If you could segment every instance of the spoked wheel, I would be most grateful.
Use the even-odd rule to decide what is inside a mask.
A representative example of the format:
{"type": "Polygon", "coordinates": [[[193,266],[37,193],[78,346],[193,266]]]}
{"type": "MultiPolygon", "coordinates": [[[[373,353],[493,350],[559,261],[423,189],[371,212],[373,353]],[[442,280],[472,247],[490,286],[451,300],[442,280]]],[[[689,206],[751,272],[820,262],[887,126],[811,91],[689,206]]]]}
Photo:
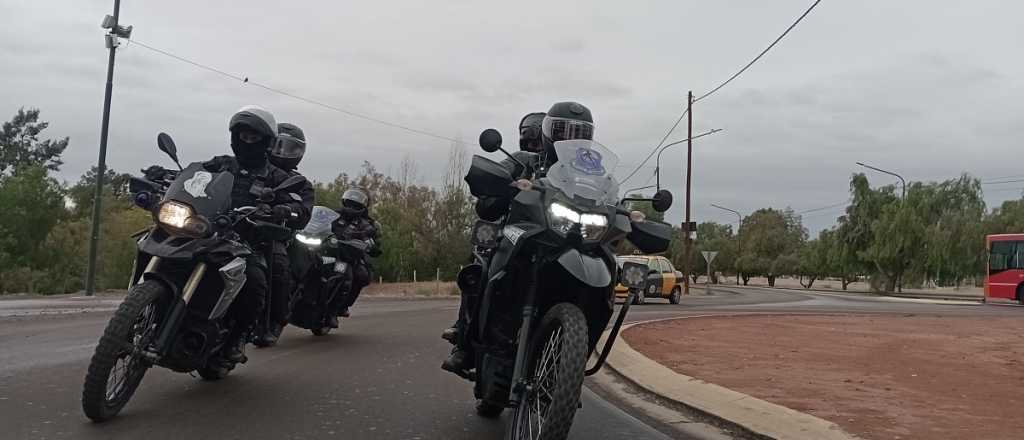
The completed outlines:
{"type": "Polygon", "coordinates": [[[579,308],[573,304],[563,303],[554,306],[546,313],[531,343],[527,374],[529,385],[509,422],[506,438],[510,440],[561,440],[567,437],[579,403],[584,374],[588,338],[585,318],[579,308]]]}
{"type": "Polygon", "coordinates": [[[87,417],[96,422],[106,421],[117,415],[134,393],[150,365],[148,361],[141,357],[141,352],[155,337],[160,315],[159,305],[164,289],[158,282],[146,281],[133,287],[108,324],[91,360],[85,380],[82,399],[83,409],[87,417]]]}

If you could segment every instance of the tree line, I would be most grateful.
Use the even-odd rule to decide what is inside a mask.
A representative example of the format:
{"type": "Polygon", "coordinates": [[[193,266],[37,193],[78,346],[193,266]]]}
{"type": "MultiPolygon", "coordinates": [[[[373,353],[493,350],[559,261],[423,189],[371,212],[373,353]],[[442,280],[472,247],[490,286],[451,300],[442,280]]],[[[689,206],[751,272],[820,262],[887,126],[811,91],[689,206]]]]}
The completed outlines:
{"type": "MultiPolygon", "coordinates": [[[[1024,232],[1024,199],[1007,201],[993,210],[986,209],[979,180],[967,175],[943,182],[910,182],[903,197],[890,185],[872,188],[864,174],[853,174],[850,183],[850,201],[836,225],[810,238],[800,216],[790,209],[762,208],[744,217],[736,230],[732,225],[706,221],[697,226],[695,242],[686,255],[680,228],[667,255],[679,269],[688,258],[694,279],[707,271],[700,251],[716,250],[714,283],[720,274],[737,277],[745,284],[753,277],[766,277],[772,286],[779,276],[795,276],[808,288],[824,277],[840,279],[844,289],[855,280],[868,280],[875,289],[890,291],[925,284],[949,286],[980,278],[985,269],[984,235],[995,233],[1024,232]]],[[[81,291],[86,269],[96,169],[88,171],[74,184],[60,182],[51,175],[63,165],[61,157],[70,139],[42,139],[42,133],[47,127],[38,109],[21,109],[0,130],[0,248],[0,292],[59,293],[81,291]]],[[[366,161],[355,175],[343,173],[330,182],[315,182],[317,204],[339,208],[343,191],[356,185],[367,189],[372,199],[371,215],[381,224],[383,254],[374,261],[376,275],[385,281],[453,279],[470,257],[469,233],[475,219],[473,200],[463,181],[467,152],[457,143],[450,148],[447,168],[438,186],[423,185],[414,161],[406,157],[395,172],[385,173],[366,161]]],[[[132,206],[126,186],[129,174],[106,170],[97,281],[98,289],[124,289],[136,253],[133,234],[153,224],[150,213],[132,206]]],[[[648,203],[636,202],[629,208],[643,211],[650,220],[664,220],[648,203]]],[[[627,255],[635,250],[626,242],[617,251],[627,255]]]]}
{"type": "MultiPolygon", "coordinates": [[[[1024,232],[1024,199],[1010,200],[991,210],[986,209],[980,180],[966,174],[940,182],[912,182],[907,185],[905,195],[898,194],[894,185],[872,188],[865,174],[854,174],[849,182],[850,200],[835,226],[821,231],[816,237],[810,238],[800,216],[790,209],[761,208],[743,218],[736,232],[731,225],[707,222],[698,225],[694,247],[689,255],[694,278],[706,272],[706,264],[699,252],[706,250],[720,251],[712,266],[718,272],[737,276],[744,285],[753,277],[765,277],[771,286],[780,275],[797,277],[805,288],[811,288],[816,280],[831,278],[840,280],[844,290],[854,281],[867,280],[875,291],[895,291],[907,286],[959,286],[968,281],[978,283],[985,274],[987,254],[984,237],[989,234],[1024,232]]],[[[672,258],[679,267],[686,260],[677,242],[672,258]]],[[[719,282],[717,273],[711,282],[719,282]]]]}

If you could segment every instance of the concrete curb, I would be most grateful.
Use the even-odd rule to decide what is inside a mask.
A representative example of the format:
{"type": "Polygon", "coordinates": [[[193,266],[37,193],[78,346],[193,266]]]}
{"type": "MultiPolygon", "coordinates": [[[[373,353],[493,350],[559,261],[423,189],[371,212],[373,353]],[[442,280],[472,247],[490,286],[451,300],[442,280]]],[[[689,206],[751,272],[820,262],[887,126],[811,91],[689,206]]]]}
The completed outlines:
{"type": "MultiPolygon", "coordinates": [[[[833,440],[853,440],[859,438],[844,431],[835,423],[746,395],[729,389],[678,373],[648,358],[631,347],[621,336],[616,342],[607,360],[607,365],[624,378],[647,392],[680,404],[697,412],[707,415],[724,423],[763,438],[780,439],[833,440]]],[[[633,326],[673,319],[691,319],[709,316],[700,316],[673,318],[634,323],[624,326],[623,331],[633,326]]],[[[719,317],[728,315],[713,315],[719,317]]]]}
{"type": "Polygon", "coordinates": [[[879,299],[883,298],[900,299],[917,299],[933,301],[938,304],[948,303],[967,302],[978,304],[984,302],[984,296],[967,294],[960,295],[942,294],[923,294],[903,293],[877,294],[869,292],[816,289],[810,289],[783,287],[751,286],[732,285],[718,285],[719,288],[735,288],[743,290],[751,289],[777,290],[811,294],[818,294],[839,296],[872,298],[879,299]]]}

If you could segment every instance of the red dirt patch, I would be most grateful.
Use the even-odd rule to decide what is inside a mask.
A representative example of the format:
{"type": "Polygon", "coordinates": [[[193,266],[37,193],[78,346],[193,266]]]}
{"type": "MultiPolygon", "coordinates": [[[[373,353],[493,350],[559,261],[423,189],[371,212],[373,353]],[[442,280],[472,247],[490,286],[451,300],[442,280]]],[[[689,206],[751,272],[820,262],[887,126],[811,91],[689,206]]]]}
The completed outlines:
{"type": "Polygon", "coordinates": [[[995,318],[877,315],[873,316],[752,316],[680,319],[629,328],[624,334],[632,347],[675,371],[835,422],[850,432],[868,439],[1024,439],[1024,318],[995,318]]]}

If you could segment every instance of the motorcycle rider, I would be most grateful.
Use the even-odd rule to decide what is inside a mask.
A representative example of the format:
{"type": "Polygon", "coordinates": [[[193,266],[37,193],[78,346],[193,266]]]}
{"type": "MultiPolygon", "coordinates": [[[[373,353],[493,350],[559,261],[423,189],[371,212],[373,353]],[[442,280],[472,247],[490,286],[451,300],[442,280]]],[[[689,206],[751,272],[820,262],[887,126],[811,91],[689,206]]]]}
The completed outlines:
{"type": "MultiPolygon", "coordinates": [[[[232,207],[257,206],[262,213],[278,221],[284,221],[294,228],[308,221],[311,210],[291,188],[287,188],[288,195],[276,194],[271,201],[261,201],[264,189],[273,189],[289,178],[289,174],[267,162],[267,152],[277,137],[278,129],[274,116],[268,111],[258,106],[245,106],[230,118],[229,125],[232,155],[218,156],[202,164],[210,172],[229,172],[234,175],[232,191],[232,207]]],[[[246,262],[246,282],[234,303],[230,307],[228,312],[233,322],[226,339],[221,355],[224,360],[237,363],[245,360],[244,349],[247,333],[258,317],[267,291],[267,266],[262,253],[256,248],[246,262]]],[[[239,234],[246,238],[246,231],[242,230],[239,234]]],[[[255,247],[258,243],[249,243],[255,247]]]]}
{"type": "MultiPolygon", "coordinates": [[[[558,160],[553,143],[558,141],[578,139],[593,140],[594,124],[590,109],[576,102],[560,102],[553,105],[547,113],[530,113],[523,117],[520,124],[520,151],[513,153],[513,158],[507,158],[501,162],[513,178],[543,177],[548,169],[558,160]]],[[[472,355],[471,351],[472,347],[463,335],[466,331],[468,315],[476,313],[466,296],[466,292],[462,292],[458,319],[455,326],[445,330],[441,337],[456,345],[451,354],[442,364],[442,369],[457,373],[463,373],[471,363],[472,355]]],[[[481,220],[496,221],[507,213],[512,197],[480,197],[474,207],[481,220]]]]}
{"type": "MultiPolygon", "coordinates": [[[[271,262],[271,285],[270,320],[264,334],[260,335],[260,346],[272,346],[277,342],[284,328],[287,324],[290,310],[290,295],[293,290],[291,268],[291,261],[288,242],[274,242],[273,258],[271,262]]],[[[303,131],[296,125],[288,123],[277,124],[278,136],[268,152],[270,163],[291,175],[302,175],[296,170],[306,151],[307,145],[303,131]]],[[[296,188],[295,192],[308,212],[312,210],[315,197],[312,184],[307,180],[296,188]]],[[[291,226],[301,229],[306,223],[294,222],[291,226]]]]}
{"type": "MultiPolygon", "coordinates": [[[[332,225],[332,230],[337,240],[363,240],[369,244],[367,255],[373,257],[379,256],[381,252],[379,241],[380,228],[378,223],[369,216],[370,198],[369,194],[364,188],[354,187],[345,191],[342,196],[342,208],[337,211],[340,216],[332,225]]],[[[328,325],[335,329],[338,325],[337,316],[350,317],[349,309],[355,302],[363,288],[369,284],[371,276],[369,262],[364,260],[363,264],[353,264],[353,276],[348,294],[336,296],[332,301],[331,307],[337,312],[329,316],[328,325]]]]}

